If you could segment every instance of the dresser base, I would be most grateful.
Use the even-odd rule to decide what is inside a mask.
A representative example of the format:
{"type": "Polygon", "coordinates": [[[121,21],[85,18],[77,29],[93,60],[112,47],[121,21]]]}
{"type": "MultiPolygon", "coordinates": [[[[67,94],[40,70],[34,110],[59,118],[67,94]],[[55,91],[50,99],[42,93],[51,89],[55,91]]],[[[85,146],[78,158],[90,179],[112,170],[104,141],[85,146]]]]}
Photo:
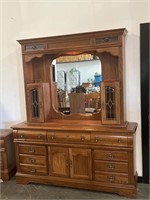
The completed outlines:
{"type": "Polygon", "coordinates": [[[38,183],[41,184],[48,184],[56,186],[59,186],[82,189],[94,190],[97,191],[114,193],[119,195],[131,198],[135,198],[137,193],[137,190],[136,185],[127,185],[108,183],[104,183],[93,181],[81,180],[75,179],[65,178],[46,176],[36,176],[17,173],[16,176],[16,182],[20,184],[38,183]]]}

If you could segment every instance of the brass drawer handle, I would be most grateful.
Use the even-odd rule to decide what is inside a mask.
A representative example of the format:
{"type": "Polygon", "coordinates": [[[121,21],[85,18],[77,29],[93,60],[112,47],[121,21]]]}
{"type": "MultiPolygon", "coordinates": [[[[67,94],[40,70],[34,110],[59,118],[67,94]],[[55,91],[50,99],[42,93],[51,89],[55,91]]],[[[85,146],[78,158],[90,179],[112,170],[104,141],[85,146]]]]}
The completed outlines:
{"type": "Polygon", "coordinates": [[[102,140],[99,136],[95,136],[95,142],[98,142],[102,140]]]}
{"type": "Polygon", "coordinates": [[[107,176],[107,178],[111,183],[111,181],[115,181],[115,176],[109,175],[111,176],[107,176]]]}
{"type": "Polygon", "coordinates": [[[21,133],[20,138],[24,138],[26,137],[22,134],[21,133]]]}
{"type": "Polygon", "coordinates": [[[117,142],[118,140],[118,143],[121,143],[122,139],[121,141],[121,138],[118,138],[117,142]]]}
{"type": "Polygon", "coordinates": [[[40,135],[37,136],[38,139],[41,139],[42,137],[41,133],[40,135]]]}
{"type": "Polygon", "coordinates": [[[35,167],[34,169],[33,167],[30,171],[31,173],[35,173],[36,171],[35,167]]]}
{"type": "Polygon", "coordinates": [[[35,149],[33,147],[29,147],[28,152],[33,153],[35,152],[35,149]]]}
{"type": "Polygon", "coordinates": [[[114,156],[113,157],[112,153],[107,153],[106,156],[107,158],[112,159],[114,156]]]}
{"type": "Polygon", "coordinates": [[[111,164],[108,164],[107,167],[109,169],[113,169],[111,170],[115,169],[115,165],[111,164]]]}
{"type": "Polygon", "coordinates": [[[53,136],[52,134],[51,139],[54,140],[55,138],[54,134],[53,136]]]}
{"type": "Polygon", "coordinates": [[[29,160],[31,163],[35,163],[37,161],[33,158],[29,158],[29,160]]]}
{"type": "Polygon", "coordinates": [[[81,141],[85,141],[85,136],[82,136],[80,137],[81,141]]]}

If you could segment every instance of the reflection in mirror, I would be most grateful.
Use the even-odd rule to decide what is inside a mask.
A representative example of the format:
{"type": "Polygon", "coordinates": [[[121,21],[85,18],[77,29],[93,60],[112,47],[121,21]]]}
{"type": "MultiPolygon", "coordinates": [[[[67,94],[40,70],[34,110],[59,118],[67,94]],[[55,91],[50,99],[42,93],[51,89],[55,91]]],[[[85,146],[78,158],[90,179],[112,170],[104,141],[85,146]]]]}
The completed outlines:
{"type": "Polygon", "coordinates": [[[99,112],[100,108],[100,83],[102,79],[101,70],[101,63],[98,57],[90,54],[80,54],[82,55],[70,56],[65,56],[57,58],[53,63],[55,66],[55,79],[57,83],[58,101],[59,109],[58,111],[62,112],[65,114],[71,114],[75,113],[88,114],[99,112]]]}

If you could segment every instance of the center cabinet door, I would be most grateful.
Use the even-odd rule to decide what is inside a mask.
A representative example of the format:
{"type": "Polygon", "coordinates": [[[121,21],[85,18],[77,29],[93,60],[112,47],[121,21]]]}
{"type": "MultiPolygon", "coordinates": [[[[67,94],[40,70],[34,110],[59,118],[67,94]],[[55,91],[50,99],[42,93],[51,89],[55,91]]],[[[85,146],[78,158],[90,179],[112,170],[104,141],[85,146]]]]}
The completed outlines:
{"type": "Polygon", "coordinates": [[[83,149],[73,148],[69,148],[70,164],[70,176],[71,178],[88,179],[92,179],[92,171],[91,154],[91,150],[89,149],[83,149]]]}
{"type": "Polygon", "coordinates": [[[65,177],[69,177],[69,153],[68,148],[62,147],[48,147],[49,155],[48,153],[49,157],[49,171],[50,175],[55,176],[65,177]]]}
{"type": "Polygon", "coordinates": [[[67,177],[83,179],[92,179],[91,154],[91,150],[89,149],[79,149],[75,148],[59,147],[48,147],[49,155],[49,174],[52,176],[67,177]]]}

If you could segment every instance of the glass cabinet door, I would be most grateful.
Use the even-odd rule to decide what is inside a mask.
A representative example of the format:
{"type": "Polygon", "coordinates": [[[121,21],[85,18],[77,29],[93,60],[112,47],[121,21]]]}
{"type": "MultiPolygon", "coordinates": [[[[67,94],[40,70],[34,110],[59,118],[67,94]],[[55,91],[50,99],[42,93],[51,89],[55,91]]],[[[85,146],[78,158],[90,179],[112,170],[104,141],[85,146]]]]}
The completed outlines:
{"type": "Polygon", "coordinates": [[[107,82],[101,82],[101,106],[102,120],[102,124],[119,124],[120,122],[120,86],[118,81],[109,82],[109,81],[107,82]]]}
{"type": "Polygon", "coordinates": [[[27,111],[28,121],[31,122],[42,122],[44,121],[43,110],[43,102],[42,100],[43,96],[42,85],[40,84],[28,84],[27,87],[27,111]]]}

